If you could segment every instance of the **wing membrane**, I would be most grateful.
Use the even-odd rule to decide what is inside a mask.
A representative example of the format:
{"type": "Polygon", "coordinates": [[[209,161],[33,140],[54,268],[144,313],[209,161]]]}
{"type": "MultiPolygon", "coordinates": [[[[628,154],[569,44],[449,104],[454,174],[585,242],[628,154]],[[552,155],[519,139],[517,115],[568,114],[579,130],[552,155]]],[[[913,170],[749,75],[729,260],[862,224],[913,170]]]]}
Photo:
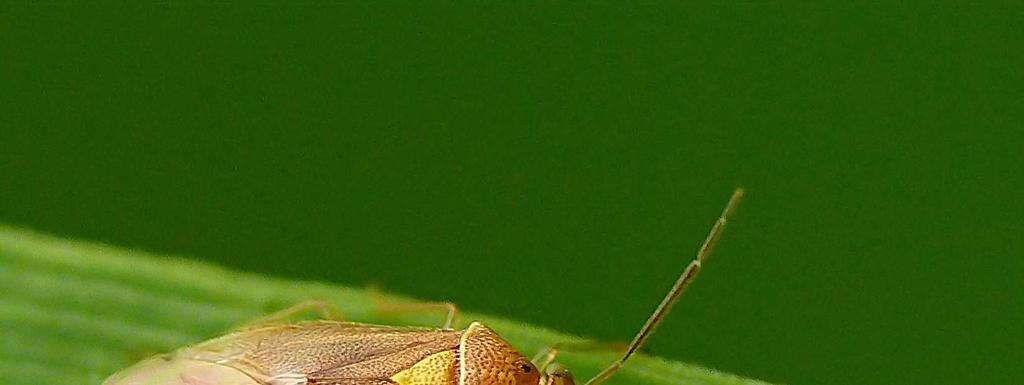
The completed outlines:
{"type": "Polygon", "coordinates": [[[308,321],[295,324],[270,326],[241,331],[208,341],[179,352],[178,357],[221,364],[237,369],[264,383],[278,374],[299,373],[306,375],[311,384],[329,384],[333,381],[340,385],[379,385],[375,381],[385,381],[396,373],[437,352],[456,349],[459,343],[460,331],[382,326],[331,321],[308,321]]]}
{"type": "Polygon", "coordinates": [[[183,359],[176,359],[172,357],[162,356],[146,360],[112,376],[105,381],[103,385],[261,385],[256,380],[237,369],[228,366],[202,361],[183,359]]]}

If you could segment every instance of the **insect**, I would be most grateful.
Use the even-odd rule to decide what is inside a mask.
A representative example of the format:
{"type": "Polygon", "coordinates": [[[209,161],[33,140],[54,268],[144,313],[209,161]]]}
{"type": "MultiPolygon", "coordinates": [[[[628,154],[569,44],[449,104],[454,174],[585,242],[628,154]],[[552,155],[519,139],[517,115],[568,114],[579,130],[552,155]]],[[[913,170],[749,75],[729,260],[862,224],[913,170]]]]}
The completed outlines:
{"type": "MultiPolygon", "coordinates": [[[[547,349],[538,364],[529,360],[487,326],[475,321],[462,331],[449,328],[453,313],[449,313],[449,324],[440,329],[385,326],[326,320],[303,321],[250,327],[182,349],[170,354],[145,360],[108,378],[103,385],[576,385],[569,372],[553,362],[559,350],[557,346],[547,349]]],[[[641,328],[620,358],[584,384],[598,385],[615,374],[644,343],[698,272],[722,233],[729,216],[743,195],[743,189],[736,189],[692,261],[687,265],[666,296],[641,328]]]]}

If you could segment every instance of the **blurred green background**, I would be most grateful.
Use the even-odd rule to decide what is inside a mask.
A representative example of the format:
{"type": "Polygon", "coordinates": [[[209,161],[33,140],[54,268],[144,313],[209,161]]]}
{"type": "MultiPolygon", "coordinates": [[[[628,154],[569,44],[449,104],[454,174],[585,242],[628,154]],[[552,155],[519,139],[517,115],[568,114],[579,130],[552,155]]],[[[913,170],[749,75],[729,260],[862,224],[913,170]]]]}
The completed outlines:
{"type": "Polygon", "coordinates": [[[656,4],[409,4],[252,2],[243,4],[14,1],[0,6],[0,221],[56,234],[181,255],[277,276],[369,285],[610,341],[629,340],[691,256],[735,185],[748,188],[748,197],[704,274],[651,341],[648,352],[782,383],[877,384],[1019,383],[1024,380],[1024,206],[1018,196],[1024,188],[1024,53],[1020,6],[908,5],[656,4]]]}

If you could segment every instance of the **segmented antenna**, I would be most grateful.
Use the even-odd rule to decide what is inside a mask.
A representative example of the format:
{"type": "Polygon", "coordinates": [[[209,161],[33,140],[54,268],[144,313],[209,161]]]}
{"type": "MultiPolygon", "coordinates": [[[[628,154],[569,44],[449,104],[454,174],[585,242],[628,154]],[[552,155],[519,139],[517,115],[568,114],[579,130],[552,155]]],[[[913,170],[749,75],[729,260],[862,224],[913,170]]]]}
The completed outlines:
{"type": "Polygon", "coordinates": [[[738,204],[744,193],[743,189],[737,187],[697,253],[696,257],[688,264],[671,289],[631,342],[623,356],[590,380],[584,385],[596,385],[601,383],[618,371],[627,360],[647,339],[652,333],[684,291],[688,285],[696,276],[702,264],[710,254],[726,225],[729,216],[738,204]]]}

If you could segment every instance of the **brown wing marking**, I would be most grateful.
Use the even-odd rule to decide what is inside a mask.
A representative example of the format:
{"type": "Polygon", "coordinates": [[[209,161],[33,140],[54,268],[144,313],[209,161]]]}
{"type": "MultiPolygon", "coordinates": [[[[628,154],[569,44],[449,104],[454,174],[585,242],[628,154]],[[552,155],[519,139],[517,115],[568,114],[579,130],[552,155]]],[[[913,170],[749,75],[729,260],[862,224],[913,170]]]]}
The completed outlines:
{"type": "Polygon", "coordinates": [[[287,373],[304,374],[311,382],[323,379],[342,379],[354,381],[362,379],[381,381],[414,364],[430,354],[457,348],[461,331],[394,327],[330,321],[309,321],[295,324],[272,326],[241,331],[208,341],[179,352],[179,356],[227,365],[239,370],[263,382],[276,375],[287,373]]]}
{"type": "Polygon", "coordinates": [[[445,338],[411,342],[400,349],[392,350],[377,350],[379,353],[360,360],[348,362],[307,375],[310,379],[323,378],[381,378],[386,375],[390,380],[396,374],[415,366],[428,358],[443,352],[450,352],[450,361],[454,365],[456,347],[458,342],[458,334],[445,338]]]}

